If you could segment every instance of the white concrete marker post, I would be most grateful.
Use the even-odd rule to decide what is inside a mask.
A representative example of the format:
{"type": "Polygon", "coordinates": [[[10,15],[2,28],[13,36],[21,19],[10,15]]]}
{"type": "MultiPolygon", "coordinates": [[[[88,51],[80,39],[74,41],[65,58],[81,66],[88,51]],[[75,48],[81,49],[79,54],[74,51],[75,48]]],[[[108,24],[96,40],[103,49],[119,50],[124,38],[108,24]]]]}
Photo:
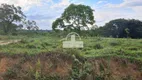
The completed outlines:
{"type": "MultiPolygon", "coordinates": [[[[77,34],[80,39],[80,36],[76,33],[72,35],[71,35],[71,40],[70,41],[63,41],[63,48],[83,48],[83,41],[76,41],[76,39],[75,39],[75,34],[77,34]]],[[[67,40],[68,36],[66,37],[67,40]]],[[[74,32],[73,32],[74,33],[74,32]]]]}

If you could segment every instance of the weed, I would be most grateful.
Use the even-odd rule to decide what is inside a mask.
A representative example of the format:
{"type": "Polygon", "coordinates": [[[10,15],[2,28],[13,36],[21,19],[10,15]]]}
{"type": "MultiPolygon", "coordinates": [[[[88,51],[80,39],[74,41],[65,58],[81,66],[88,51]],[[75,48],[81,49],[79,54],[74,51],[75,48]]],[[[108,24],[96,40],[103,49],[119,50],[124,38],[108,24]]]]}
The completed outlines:
{"type": "Polygon", "coordinates": [[[99,43],[98,43],[92,48],[97,49],[103,49],[103,46],[99,43]]]}
{"type": "Polygon", "coordinates": [[[116,41],[111,41],[109,44],[112,46],[116,46],[120,45],[120,42],[116,41]]]}
{"type": "Polygon", "coordinates": [[[127,63],[129,63],[125,60],[122,60],[122,65],[123,67],[127,67],[127,63]]]}
{"type": "Polygon", "coordinates": [[[132,50],[136,51],[140,49],[139,48],[133,47],[128,47],[128,50],[132,50]]]}
{"type": "Polygon", "coordinates": [[[127,76],[122,78],[122,80],[135,80],[129,75],[127,76]]]}
{"type": "Polygon", "coordinates": [[[21,41],[20,42],[24,44],[28,43],[29,42],[25,39],[21,39],[21,41]]]}
{"type": "Polygon", "coordinates": [[[97,76],[96,75],[95,80],[104,80],[106,79],[102,76],[97,76]]]}
{"type": "Polygon", "coordinates": [[[75,58],[73,63],[72,68],[70,79],[71,80],[85,80],[90,73],[92,72],[92,68],[91,67],[92,65],[91,64],[87,62],[83,63],[79,61],[79,60],[75,58]]]}
{"type": "Polygon", "coordinates": [[[99,64],[100,73],[101,72],[105,71],[104,70],[104,68],[103,64],[99,64]]]}
{"type": "Polygon", "coordinates": [[[3,77],[4,77],[5,80],[9,79],[13,79],[13,78],[17,77],[16,70],[12,68],[9,68],[6,73],[5,73],[3,77]]]}
{"type": "Polygon", "coordinates": [[[40,80],[63,80],[58,76],[45,76],[39,79],[40,80]]]}
{"type": "Polygon", "coordinates": [[[32,44],[30,43],[25,46],[30,49],[35,48],[37,48],[35,44],[32,44]]]}
{"type": "Polygon", "coordinates": [[[41,45],[43,48],[47,48],[45,47],[50,46],[52,45],[47,42],[42,42],[41,45]]]}
{"type": "Polygon", "coordinates": [[[39,79],[41,76],[41,64],[39,58],[35,66],[35,68],[36,70],[34,75],[36,80],[40,80],[39,79]]]}

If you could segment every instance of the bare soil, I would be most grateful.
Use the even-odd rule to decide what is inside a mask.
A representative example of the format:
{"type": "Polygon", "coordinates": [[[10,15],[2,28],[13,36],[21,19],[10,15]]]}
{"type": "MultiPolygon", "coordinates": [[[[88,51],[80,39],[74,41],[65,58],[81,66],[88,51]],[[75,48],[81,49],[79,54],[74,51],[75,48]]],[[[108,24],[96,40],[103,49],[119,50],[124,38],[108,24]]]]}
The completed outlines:
{"type": "Polygon", "coordinates": [[[0,45],[7,45],[12,43],[16,43],[22,40],[10,40],[8,41],[0,41],[0,45]]]}
{"type": "MultiPolygon", "coordinates": [[[[73,58],[70,56],[69,55],[49,52],[50,53],[43,53],[32,56],[24,55],[25,54],[10,55],[0,54],[0,80],[31,80],[29,74],[34,74],[37,72],[44,75],[56,75],[64,78],[64,80],[69,76],[72,68],[73,58]]],[[[142,80],[142,72],[141,67],[142,69],[141,62],[131,62],[130,60],[118,58],[117,57],[113,57],[109,59],[104,58],[88,59],[87,61],[91,63],[93,68],[93,70],[91,74],[85,79],[88,80],[93,80],[98,79],[93,77],[104,77],[104,80],[131,80],[129,79],[136,80],[142,80]]]]}

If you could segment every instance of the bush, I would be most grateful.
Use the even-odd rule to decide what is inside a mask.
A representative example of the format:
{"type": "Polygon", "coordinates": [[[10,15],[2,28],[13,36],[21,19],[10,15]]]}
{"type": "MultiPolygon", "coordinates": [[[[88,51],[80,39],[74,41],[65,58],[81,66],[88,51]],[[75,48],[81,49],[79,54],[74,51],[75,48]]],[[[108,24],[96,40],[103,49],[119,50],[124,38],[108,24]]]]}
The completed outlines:
{"type": "Polygon", "coordinates": [[[132,50],[136,51],[140,49],[136,47],[128,47],[128,50],[132,50]]]}
{"type": "Polygon", "coordinates": [[[96,49],[103,49],[103,46],[99,43],[98,43],[93,47],[96,49]]]}
{"type": "Polygon", "coordinates": [[[111,42],[110,43],[111,46],[116,46],[120,45],[120,42],[116,41],[113,41],[111,42]]]}
{"type": "Polygon", "coordinates": [[[73,56],[73,55],[78,59],[81,61],[84,61],[86,59],[82,56],[80,51],[76,49],[68,49],[64,52],[66,53],[73,56]]]}
{"type": "Polygon", "coordinates": [[[90,73],[91,75],[92,70],[91,66],[93,66],[88,62],[87,61],[83,63],[78,60],[79,59],[74,59],[73,66],[72,64],[72,69],[71,73],[70,80],[85,80],[90,73]]]}
{"type": "Polygon", "coordinates": [[[21,39],[21,41],[20,42],[24,44],[29,42],[25,39],[21,39]]]}
{"type": "Polygon", "coordinates": [[[12,33],[13,36],[17,36],[18,34],[15,32],[12,33]]]}
{"type": "Polygon", "coordinates": [[[27,44],[26,47],[32,49],[33,48],[37,48],[36,45],[32,44],[27,44]]]}
{"type": "Polygon", "coordinates": [[[48,47],[46,46],[50,46],[52,45],[47,42],[42,42],[41,46],[44,48],[48,47]]]}
{"type": "Polygon", "coordinates": [[[41,78],[38,80],[63,80],[59,78],[61,77],[57,76],[49,76],[41,78]]]}
{"type": "Polygon", "coordinates": [[[5,73],[3,77],[4,77],[5,80],[6,80],[17,77],[16,70],[12,68],[9,68],[6,73],[5,73]]]}

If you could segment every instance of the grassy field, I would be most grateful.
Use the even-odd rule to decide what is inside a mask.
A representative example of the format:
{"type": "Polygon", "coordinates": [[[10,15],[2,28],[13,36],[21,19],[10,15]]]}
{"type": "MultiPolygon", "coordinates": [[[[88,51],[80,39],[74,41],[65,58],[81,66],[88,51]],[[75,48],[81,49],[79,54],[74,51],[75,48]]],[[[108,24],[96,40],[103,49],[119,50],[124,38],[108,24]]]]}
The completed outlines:
{"type": "MultiPolygon", "coordinates": [[[[132,58],[140,60],[142,60],[142,39],[138,39],[122,38],[113,38],[95,37],[82,37],[82,41],[84,42],[84,48],[82,49],[73,49],[71,50],[75,50],[79,52],[79,54],[85,57],[93,57],[110,56],[117,56],[121,57],[132,58]]],[[[61,37],[50,34],[46,34],[48,35],[40,35],[22,36],[0,36],[0,41],[4,41],[7,42],[11,40],[22,40],[19,42],[7,45],[1,45],[0,48],[0,53],[13,54],[30,54],[28,55],[36,54],[44,52],[53,51],[59,51],[57,50],[63,51],[67,51],[71,49],[63,49],[62,46],[62,39],[67,36],[63,36],[61,37]]]]}
{"type": "Polygon", "coordinates": [[[8,35],[1,35],[0,38],[0,80],[12,80],[10,79],[19,80],[141,80],[142,76],[142,39],[120,38],[112,38],[98,37],[100,36],[94,37],[82,37],[82,41],[84,42],[84,48],[76,49],[63,49],[62,46],[62,42],[63,42],[66,35],[65,36],[61,36],[58,34],[46,33],[48,34],[43,34],[21,35],[14,36],[8,35]],[[16,41],[18,42],[13,42],[16,41]],[[1,45],[4,44],[6,45],[1,45]]]}

